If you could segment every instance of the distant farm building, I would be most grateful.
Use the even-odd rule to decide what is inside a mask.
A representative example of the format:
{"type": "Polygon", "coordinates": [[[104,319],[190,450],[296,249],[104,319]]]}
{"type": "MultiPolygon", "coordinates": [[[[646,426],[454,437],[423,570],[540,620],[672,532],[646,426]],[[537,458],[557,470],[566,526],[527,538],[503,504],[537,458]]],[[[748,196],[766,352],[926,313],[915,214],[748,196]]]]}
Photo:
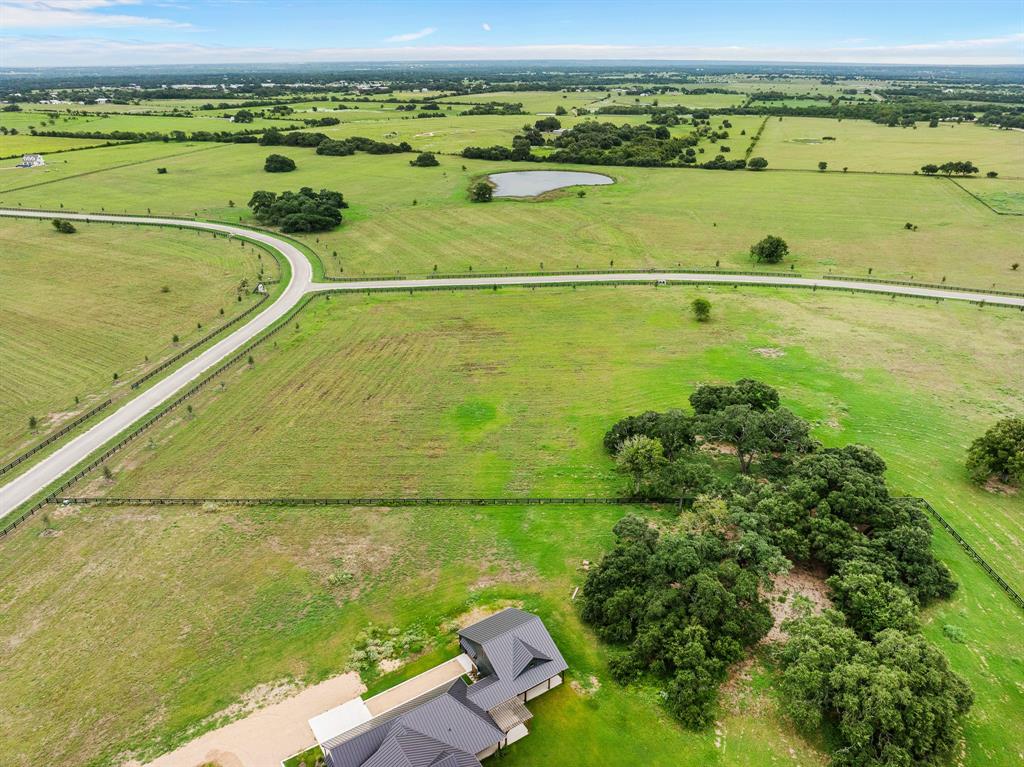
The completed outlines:
{"type": "Polygon", "coordinates": [[[45,162],[41,154],[25,154],[17,167],[22,168],[26,168],[37,167],[45,165],[45,162]]]}

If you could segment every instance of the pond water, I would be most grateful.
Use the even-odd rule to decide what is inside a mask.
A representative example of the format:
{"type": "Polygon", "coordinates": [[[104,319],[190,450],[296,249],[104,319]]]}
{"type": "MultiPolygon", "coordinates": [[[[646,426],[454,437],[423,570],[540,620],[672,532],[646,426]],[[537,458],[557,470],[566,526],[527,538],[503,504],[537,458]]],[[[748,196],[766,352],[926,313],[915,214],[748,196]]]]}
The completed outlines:
{"type": "Polygon", "coordinates": [[[610,177],[596,173],[563,171],[544,171],[542,170],[499,173],[489,176],[489,180],[495,184],[494,197],[526,197],[539,195],[545,192],[569,186],[588,185],[605,185],[615,183],[610,177]]]}

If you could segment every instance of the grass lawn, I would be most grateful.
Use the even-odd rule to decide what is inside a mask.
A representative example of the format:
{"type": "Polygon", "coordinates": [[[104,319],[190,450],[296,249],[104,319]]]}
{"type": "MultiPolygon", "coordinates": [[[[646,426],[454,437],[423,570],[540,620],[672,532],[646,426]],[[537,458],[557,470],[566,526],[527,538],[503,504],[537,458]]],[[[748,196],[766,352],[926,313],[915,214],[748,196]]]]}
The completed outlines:
{"type": "MultiPolygon", "coordinates": [[[[452,620],[474,608],[514,603],[541,614],[570,665],[569,683],[532,702],[531,734],[505,755],[516,767],[555,764],[572,742],[575,765],[629,764],[639,753],[652,765],[826,765],[814,736],[805,739],[779,716],[770,671],[758,660],[726,690],[714,729],[698,733],[682,730],[662,712],[654,689],[618,687],[607,674],[607,652],[580,623],[569,596],[582,581],[581,559],[596,560],[610,544],[610,529],[626,507],[543,507],[476,509],[195,509],[65,508],[52,512],[53,530],[42,535],[41,518],[0,543],[0,603],[5,607],[0,627],[6,662],[0,667],[0,698],[17,702],[3,711],[0,762],[26,767],[48,758],[70,767],[118,765],[131,755],[143,760],[173,748],[214,725],[219,714],[238,702],[259,703],[261,692],[292,682],[313,683],[345,670],[357,634],[370,622],[437,636],[439,651],[420,660],[429,664],[445,652],[452,620]]],[[[928,612],[926,632],[972,681],[978,699],[966,724],[963,766],[1007,765],[1024,745],[1019,732],[1005,727],[1024,703],[1020,613],[948,538],[936,537],[937,546],[964,586],[957,598],[928,612]],[[943,626],[957,626],[960,641],[949,640],[943,626]]],[[[422,668],[416,663],[380,681],[392,684],[422,668]]],[[[664,522],[667,513],[646,511],[664,522]]]]}
{"type": "MultiPolygon", "coordinates": [[[[451,96],[438,99],[438,104],[456,103],[455,112],[470,108],[458,105],[489,103],[489,102],[520,103],[525,111],[532,114],[541,113],[554,113],[557,107],[561,106],[568,110],[578,107],[586,107],[603,98],[605,93],[596,91],[563,93],[559,91],[497,91],[493,92],[451,96]]],[[[520,117],[525,120],[525,115],[520,117]]]]}
{"type": "Polygon", "coordinates": [[[254,280],[263,262],[268,272],[276,275],[276,266],[266,253],[258,260],[255,248],[197,233],[158,228],[79,224],[74,235],[57,234],[48,220],[19,220],[0,218],[0,282],[4,287],[4,320],[0,325],[0,357],[3,361],[0,379],[0,463],[20,452],[111,394],[123,391],[134,377],[252,305],[256,298],[247,293],[239,303],[235,291],[242,277],[254,280]],[[36,430],[28,429],[29,416],[39,419],[36,430]],[[114,372],[120,373],[116,386],[111,378],[114,372]],[[172,334],[179,334],[179,344],[172,343],[172,334]]]}
{"type": "MultiPolygon", "coordinates": [[[[288,174],[267,174],[261,169],[269,148],[244,145],[142,144],[62,154],[59,165],[0,176],[0,184],[25,187],[29,178],[48,181],[0,194],[0,204],[92,210],[155,212],[230,220],[246,217],[245,203],[256,189],[332,188],[343,191],[351,206],[341,229],[306,238],[324,258],[327,273],[355,275],[444,271],[536,270],[542,261],[546,269],[673,266],[750,269],[749,245],[771,232],[790,242],[795,269],[806,274],[860,274],[909,279],[1024,290],[1024,271],[1011,272],[1010,264],[1019,260],[1024,223],[1019,217],[999,216],[945,179],[808,173],[764,173],[580,166],[581,170],[601,170],[615,176],[618,184],[542,202],[500,201],[484,206],[470,204],[466,190],[474,178],[496,170],[523,170],[522,164],[473,161],[444,157],[437,168],[411,168],[408,155],[324,157],[309,149],[287,148],[299,169],[288,174]],[[909,233],[902,226],[910,220],[919,230],[909,233]],[[971,243],[971,258],[963,257],[966,242],[971,243]],[[156,167],[168,167],[167,175],[157,175],[156,167]]],[[[428,121],[404,120],[384,124],[403,131],[444,132],[469,123],[514,131],[522,120],[502,117],[455,118],[428,121]]],[[[330,129],[367,133],[364,122],[330,129]]],[[[462,144],[446,133],[442,140],[462,144]]]]}
{"type": "MultiPolygon", "coordinates": [[[[24,192],[28,189],[48,189],[54,182],[74,180],[74,185],[83,193],[76,196],[78,208],[88,212],[98,212],[110,190],[102,184],[95,174],[112,172],[127,167],[136,167],[147,174],[156,175],[156,168],[166,164],[165,160],[218,150],[228,145],[212,143],[188,142],[177,143],[147,142],[89,149],[49,157],[45,166],[37,168],[0,170],[0,207],[18,207],[29,196],[24,192]]],[[[59,208],[62,201],[59,193],[39,194],[37,207],[59,208]]],[[[135,199],[132,203],[133,211],[145,210],[144,200],[135,199]]],[[[185,195],[189,190],[178,190],[185,195]]],[[[173,179],[164,187],[173,185],[173,179]]],[[[130,197],[125,196],[126,207],[130,197]]],[[[68,187],[61,187],[61,193],[68,187]]]]}
{"type": "Polygon", "coordinates": [[[194,413],[175,412],[110,461],[112,481],[97,475],[80,483],[71,493],[122,496],[616,496],[623,485],[601,447],[601,436],[616,418],[643,410],[683,406],[696,383],[756,377],[780,387],[786,404],[815,423],[815,435],[828,444],[860,442],[874,446],[889,463],[897,491],[926,496],[1017,587],[1024,590],[1017,554],[1024,535],[1019,499],[985,492],[968,483],[962,464],[967,444],[999,417],[1024,410],[1024,389],[1019,378],[1021,315],[1011,310],[800,291],[630,287],[591,287],[334,297],[315,301],[288,330],[254,352],[255,366],[239,365],[192,401],[194,413]],[[699,293],[713,301],[715,321],[706,327],[691,320],[689,302],[699,293]]]}
{"type": "Polygon", "coordinates": [[[773,117],[769,119],[756,152],[768,160],[770,168],[816,169],[819,161],[828,161],[829,171],[841,171],[844,166],[854,171],[913,173],[929,162],[938,165],[948,161],[969,159],[984,173],[993,170],[1006,177],[1024,177],[1024,132],[1004,131],[982,125],[941,123],[935,128],[929,128],[927,122],[918,123],[916,128],[892,128],[864,120],[835,120],[826,118],[786,117],[781,119],[773,117]],[[835,141],[823,141],[823,136],[833,136],[835,141]]]}
{"type": "MultiPolygon", "coordinates": [[[[46,154],[65,151],[71,149],[79,149],[104,145],[108,141],[101,139],[64,138],[36,136],[26,133],[13,136],[8,135],[0,136],[0,158],[11,158],[10,162],[2,162],[3,169],[17,165],[23,154],[36,153],[46,154]]],[[[44,157],[47,161],[52,162],[54,158],[50,157],[44,157]]]]}

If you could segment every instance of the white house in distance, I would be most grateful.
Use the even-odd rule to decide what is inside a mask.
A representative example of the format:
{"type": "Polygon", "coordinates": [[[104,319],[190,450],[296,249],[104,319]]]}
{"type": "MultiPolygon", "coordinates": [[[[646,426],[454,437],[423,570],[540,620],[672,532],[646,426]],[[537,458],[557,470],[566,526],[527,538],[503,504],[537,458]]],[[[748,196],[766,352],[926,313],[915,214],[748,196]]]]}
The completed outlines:
{"type": "Polygon", "coordinates": [[[524,704],[560,684],[567,665],[538,615],[510,607],[458,632],[463,654],[368,699],[355,699],[309,720],[329,767],[481,767],[480,761],[528,734],[526,723],[533,715],[524,704]]]}
{"type": "Polygon", "coordinates": [[[23,168],[28,168],[37,167],[45,165],[44,159],[41,154],[24,154],[22,160],[16,167],[23,168]]]}

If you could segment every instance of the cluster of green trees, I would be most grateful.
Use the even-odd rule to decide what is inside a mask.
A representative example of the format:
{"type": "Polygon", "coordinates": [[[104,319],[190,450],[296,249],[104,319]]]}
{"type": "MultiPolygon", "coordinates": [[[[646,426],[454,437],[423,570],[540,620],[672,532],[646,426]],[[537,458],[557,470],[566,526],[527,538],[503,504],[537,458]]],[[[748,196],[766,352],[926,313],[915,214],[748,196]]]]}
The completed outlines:
{"type": "Polygon", "coordinates": [[[468,116],[481,115],[515,115],[528,114],[523,108],[522,103],[513,103],[492,101],[484,104],[476,104],[458,114],[468,116]]]}
{"type": "Polygon", "coordinates": [[[322,189],[318,192],[308,187],[303,187],[297,192],[286,191],[279,194],[269,191],[256,191],[249,200],[248,205],[256,219],[263,223],[280,227],[282,232],[313,232],[329,230],[339,225],[342,220],[341,209],[349,207],[340,192],[322,189]]]}
{"type": "Polygon", "coordinates": [[[750,550],[711,527],[705,531],[661,534],[640,517],[626,516],[613,527],[617,541],[598,566],[591,570],[582,590],[582,616],[600,638],[621,648],[610,661],[611,674],[624,684],[646,675],[663,681],[665,706],[684,725],[698,729],[712,723],[718,687],[724,681],[729,665],[741,659],[745,650],[764,636],[773,624],[770,612],[758,593],[782,563],[766,546],[750,550]]]}
{"type": "Polygon", "coordinates": [[[410,166],[425,167],[431,167],[440,165],[434,153],[424,152],[418,155],[416,159],[410,161],[410,166]]]}
{"type": "Polygon", "coordinates": [[[77,231],[76,227],[68,220],[64,219],[53,219],[51,223],[54,229],[58,232],[64,234],[72,234],[77,231]]]}
{"type": "Polygon", "coordinates": [[[941,165],[931,164],[927,164],[921,167],[921,172],[927,175],[933,175],[941,172],[946,175],[955,175],[966,176],[978,173],[979,169],[970,161],[953,161],[944,163],[941,165]]]}
{"type": "Polygon", "coordinates": [[[797,561],[824,569],[834,607],[815,617],[808,610],[783,626],[792,638],[778,651],[784,710],[801,726],[818,729],[824,721],[833,726],[838,741],[834,764],[888,767],[934,763],[952,747],[956,723],[972,705],[971,689],[919,632],[918,608],[951,595],[957,587],[948,570],[931,552],[931,527],[917,500],[891,496],[884,481],[885,463],[872,449],[857,445],[823,449],[809,437],[809,424],[782,406],[776,389],[746,378],[728,386],[700,386],[690,397],[692,414],[677,410],[626,417],[609,429],[604,444],[630,479],[632,495],[638,499],[672,501],[691,499],[691,510],[671,532],[660,535],[644,521],[629,516],[615,527],[616,545],[590,573],[583,590],[583,617],[603,639],[618,646],[610,670],[623,682],[643,677],[664,683],[666,707],[686,725],[698,727],[712,721],[717,688],[728,666],[767,632],[772,622],[760,594],[773,576],[797,561]],[[725,455],[735,456],[741,470],[730,478],[719,469],[725,455]]]}
{"type": "Polygon", "coordinates": [[[979,483],[983,483],[993,476],[1005,483],[1019,486],[1024,485],[1024,417],[1010,417],[998,421],[983,435],[974,441],[968,450],[967,468],[972,478],[979,483]]]}
{"type": "Polygon", "coordinates": [[[357,150],[376,155],[400,153],[413,151],[411,145],[404,141],[397,144],[386,142],[382,142],[363,137],[352,137],[339,140],[328,139],[317,145],[316,153],[321,155],[338,156],[353,155],[357,150]]]}
{"type": "Polygon", "coordinates": [[[372,154],[388,154],[414,151],[410,145],[404,141],[398,144],[377,141],[369,138],[356,136],[338,140],[331,139],[323,133],[299,131],[283,132],[273,127],[259,138],[259,143],[264,146],[291,146],[316,148],[319,155],[350,155],[360,150],[372,154]]]}
{"type": "MultiPolygon", "coordinates": [[[[219,131],[197,131],[189,133],[178,130],[168,132],[146,131],[148,132],[118,130],[107,131],[33,130],[29,132],[34,136],[81,138],[131,142],[181,142],[186,141],[232,143],[257,143],[260,129],[247,129],[235,132],[219,131]]],[[[11,129],[12,135],[16,133],[17,129],[11,129]]]]}
{"type": "MultiPolygon", "coordinates": [[[[556,149],[543,160],[579,164],[638,166],[647,167],[696,167],[708,169],[736,170],[747,167],[746,159],[727,160],[723,153],[713,159],[699,164],[696,146],[704,135],[718,140],[728,136],[728,132],[699,132],[679,137],[673,137],[666,126],[634,125],[616,125],[612,123],[585,122],[563,132],[549,141],[545,141],[541,131],[555,130],[554,126],[560,124],[555,116],[536,121],[534,126],[524,126],[523,133],[514,137],[512,148],[502,146],[482,147],[466,147],[462,152],[462,157],[498,161],[536,161],[540,159],[531,152],[532,147],[548,144],[556,149]]],[[[756,168],[766,167],[767,163],[756,168]]]]}

